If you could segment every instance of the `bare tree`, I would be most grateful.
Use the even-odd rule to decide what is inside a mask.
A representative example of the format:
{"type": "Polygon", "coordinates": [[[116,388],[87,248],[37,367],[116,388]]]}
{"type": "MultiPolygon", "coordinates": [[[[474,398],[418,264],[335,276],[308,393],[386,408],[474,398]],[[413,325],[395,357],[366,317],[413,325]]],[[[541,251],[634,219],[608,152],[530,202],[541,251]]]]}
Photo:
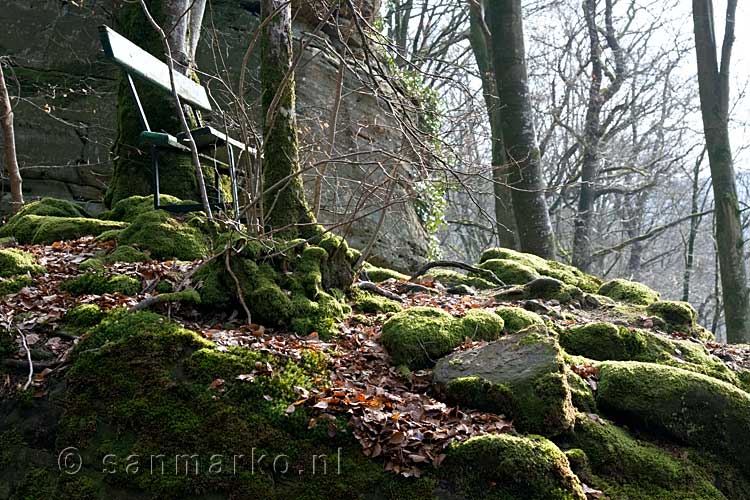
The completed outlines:
{"type": "Polygon", "coordinates": [[[729,111],[729,74],[734,35],[737,0],[728,0],[725,21],[725,30],[721,50],[721,60],[718,59],[714,24],[712,0],[693,0],[693,14],[701,108],[715,201],[716,235],[727,336],[730,342],[750,342],[750,311],[745,260],[743,250],[744,245],[734,169],[728,129],[729,111]]]}
{"type": "Polygon", "coordinates": [[[22,191],[22,178],[20,174],[16,153],[15,138],[13,120],[14,116],[2,66],[2,60],[0,60],[0,120],[3,132],[4,140],[4,157],[6,168],[8,174],[11,193],[11,209],[12,213],[16,213],[24,203],[22,191]]]}

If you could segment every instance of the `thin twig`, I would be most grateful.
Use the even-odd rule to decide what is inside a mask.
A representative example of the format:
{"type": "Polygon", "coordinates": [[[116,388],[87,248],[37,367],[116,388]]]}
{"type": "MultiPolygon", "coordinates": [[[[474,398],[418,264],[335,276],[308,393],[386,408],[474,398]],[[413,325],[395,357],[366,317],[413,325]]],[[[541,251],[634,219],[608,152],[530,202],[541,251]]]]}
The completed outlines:
{"type": "Polygon", "coordinates": [[[226,268],[236,285],[238,298],[246,314],[247,318],[247,324],[249,325],[252,323],[250,311],[244,299],[244,292],[239,281],[237,277],[231,268],[230,261],[230,255],[231,247],[225,251],[225,262],[226,268]]]}
{"type": "Polygon", "coordinates": [[[31,356],[31,353],[27,343],[26,338],[23,332],[18,328],[16,328],[18,332],[21,336],[23,346],[26,351],[27,358],[29,370],[28,379],[22,390],[26,390],[30,386],[32,381],[34,372],[34,368],[31,356]]]}

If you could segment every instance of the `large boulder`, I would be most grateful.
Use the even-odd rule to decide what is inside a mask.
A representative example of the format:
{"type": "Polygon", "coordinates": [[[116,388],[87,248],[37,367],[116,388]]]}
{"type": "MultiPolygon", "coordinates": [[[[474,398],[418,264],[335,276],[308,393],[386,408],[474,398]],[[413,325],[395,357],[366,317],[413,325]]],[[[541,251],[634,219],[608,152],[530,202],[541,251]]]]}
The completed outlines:
{"type": "Polygon", "coordinates": [[[603,284],[599,289],[597,293],[617,301],[637,305],[649,305],[659,300],[659,293],[655,291],[643,284],[623,279],[614,279],[603,284]]]}
{"type": "Polygon", "coordinates": [[[682,369],[641,362],[606,362],[601,364],[597,398],[598,407],[613,419],[696,448],[710,450],[722,456],[731,456],[741,469],[750,470],[750,394],[727,383],[682,369]]]}
{"type": "Polygon", "coordinates": [[[433,382],[450,402],[478,409],[507,415],[513,418],[517,428],[523,431],[554,435],[570,428],[574,421],[574,411],[561,352],[556,340],[543,326],[535,326],[485,345],[454,353],[439,360],[433,372],[433,382]]]}

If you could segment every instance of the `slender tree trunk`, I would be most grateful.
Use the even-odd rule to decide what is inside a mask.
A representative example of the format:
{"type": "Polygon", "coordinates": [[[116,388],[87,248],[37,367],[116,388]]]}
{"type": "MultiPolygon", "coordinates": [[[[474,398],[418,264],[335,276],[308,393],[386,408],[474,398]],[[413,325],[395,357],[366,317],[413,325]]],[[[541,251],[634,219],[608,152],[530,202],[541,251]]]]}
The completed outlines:
{"type": "Polygon", "coordinates": [[[271,15],[275,16],[264,27],[261,40],[261,61],[260,74],[264,120],[264,148],[263,181],[264,185],[263,210],[265,217],[265,225],[285,236],[294,237],[307,231],[297,231],[298,224],[310,225],[315,219],[306,202],[300,170],[295,104],[295,84],[292,61],[291,5],[284,0],[261,0],[261,17],[264,21],[271,15]]]}
{"type": "MultiPolygon", "coordinates": [[[[683,283],[682,300],[689,303],[692,274],[694,263],[694,252],[695,244],[701,219],[697,217],[691,218],[685,258],[685,268],[683,276],[683,283]]],[[[705,155],[705,148],[696,161],[694,166],[693,173],[691,195],[691,213],[698,213],[699,207],[699,198],[700,192],[699,181],[700,167],[705,155]]]]}
{"type": "Polygon", "coordinates": [[[512,192],[513,207],[521,250],[547,258],[553,258],[555,253],[554,240],[545,197],[545,186],[541,166],[528,87],[521,5],[521,0],[493,0],[486,5],[487,22],[493,41],[493,64],[499,99],[503,105],[502,120],[502,135],[510,168],[509,180],[512,192]]]}
{"type": "Polygon", "coordinates": [[[499,246],[514,249],[518,247],[516,236],[516,227],[512,204],[512,196],[508,184],[508,176],[506,172],[507,161],[502,133],[502,113],[496,85],[492,63],[490,34],[484,19],[482,3],[478,0],[474,4],[470,2],[470,42],[481,77],[484,98],[488,115],[492,139],[492,169],[494,205],[497,239],[499,246]]]}
{"type": "MultiPolygon", "coordinates": [[[[123,78],[119,86],[117,100],[117,136],[114,148],[114,173],[104,200],[110,206],[124,197],[151,194],[151,174],[149,156],[139,149],[139,135],[143,129],[127,83],[123,78]]],[[[176,71],[185,74],[191,73],[195,67],[195,58],[205,6],[205,0],[146,0],[147,8],[155,20],[164,30],[167,36],[176,71]]],[[[160,192],[184,199],[199,200],[199,187],[190,155],[163,152],[159,155],[160,171],[160,192]]],[[[146,18],[138,2],[123,2],[115,12],[114,17],[115,28],[126,37],[161,60],[166,60],[160,35],[152,27],[146,18]]],[[[141,84],[136,78],[136,86],[150,125],[153,131],[163,131],[174,134],[181,130],[181,124],[170,93],[147,83],[141,84]]],[[[194,116],[186,114],[191,127],[196,125],[194,116]]]]}
{"type": "Polygon", "coordinates": [[[750,306],[748,299],[746,267],[743,256],[743,238],[728,127],[729,101],[729,71],[734,34],[737,0],[728,0],[726,14],[725,33],[721,51],[721,60],[717,59],[712,0],[693,0],[693,16],[696,45],[698,76],[703,123],[710,166],[715,203],[716,228],[715,232],[721,277],[722,297],[728,341],[733,343],[750,342],[750,306]]]}
{"type": "Polygon", "coordinates": [[[4,140],[4,159],[9,181],[11,193],[11,209],[12,213],[16,213],[22,206],[24,202],[22,191],[22,179],[17,160],[13,120],[14,116],[2,66],[2,61],[0,61],[0,120],[3,132],[4,140]]]}

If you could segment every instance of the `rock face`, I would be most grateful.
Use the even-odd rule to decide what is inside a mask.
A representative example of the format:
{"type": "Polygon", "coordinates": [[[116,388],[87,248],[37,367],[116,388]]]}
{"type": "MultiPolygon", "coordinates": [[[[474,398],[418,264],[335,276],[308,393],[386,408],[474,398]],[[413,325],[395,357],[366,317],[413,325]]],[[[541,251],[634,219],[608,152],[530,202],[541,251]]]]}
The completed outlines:
{"type": "MultiPolygon", "coordinates": [[[[0,11],[0,23],[5,27],[0,36],[0,53],[11,55],[14,68],[6,73],[11,89],[19,88],[23,99],[14,104],[17,145],[26,197],[50,196],[83,202],[94,212],[101,211],[103,195],[111,171],[110,150],[115,138],[115,102],[118,72],[101,57],[96,26],[112,23],[113,0],[103,0],[77,7],[71,2],[7,0],[0,11]]],[[[336,33],[324,27],[322,38],[308,45],[297,69],[297,103],[304,164],[315,164],[319,170],[309,169],[306,180],[311,201],[316,174],[323,173],[320,221],[332,225],[358,249],[366,246],[381,219],[377,208],[390,205],[375,243],[371,260],[401,270],[413,269],[423,262],[428,250],[428,237],[410,200],[414,193],[410,188],[420,175],[410,162],[415,156],[396,119],[387,109],[384,99],[395,91],[348,64],[341,76],[341,101],[335,121],[332,114],[337,93],[341,57],[331,46],[344,51],[336,33]],[[395,171],[405,180],[388,199],[385,179],[395,171]],[[359,217],[353,224],[344,224],[344,214],[354,213],[359,217]]],[[[206,15],[198,65],[204,72],[227,74],[231,88],[237,88],[238,69],[257,23],[258,1],[215,0],[206,15]],[[222,53],[222,61],[216,63],[216,53],[222,53]]],[[[328,12],[327,1],[306,2],[294,28],[296,38],[314,30],[317,23],[315,12],[328,12]]],[[[255,104],[258,96],[254,83],[257,66],[257,51],[248,64],[248,103],[255,104]]],[[[224,111],[232,110],[217,81],[206,84],[224,111]]],[[[371,18],[378,9],[378,0],[371,0],[362,5],[363,14],[371,18]]],[[[346,39],[355,57],[362,52],[360,41],[354,34],[346,39]]],[[[212,122],[223,129],[223,120],[217,114],[212,122]]]]}
{"type": "Polygon", "coordinates": [[[440,388],[444,389],[447,397],[456,403],[483,410],[504,413],[513,417],[515,425],[526,432],[544,433],[549,436],[568,429],[573,425],[574,415],[570,390],[567,384],[560,349],[553,336],[548,335],[544,327],[536,326],[479,347],[454,353],[439,360],[433,372],[433,381],[440,388]]]}

